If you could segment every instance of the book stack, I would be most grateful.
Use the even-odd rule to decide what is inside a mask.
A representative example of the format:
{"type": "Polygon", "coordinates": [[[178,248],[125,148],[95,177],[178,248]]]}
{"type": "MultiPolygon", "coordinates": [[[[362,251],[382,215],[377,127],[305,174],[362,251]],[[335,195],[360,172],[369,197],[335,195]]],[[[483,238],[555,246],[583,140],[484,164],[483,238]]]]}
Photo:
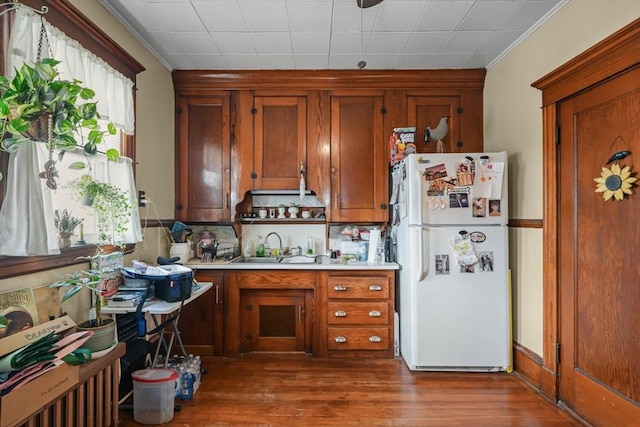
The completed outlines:
{"type": "Polygon", "coordinates": [[[145,292],[125,291],[119,291],[113,295],[108,298],[108,306],[113,307],[136,307],[145,296],[145,292]]]}

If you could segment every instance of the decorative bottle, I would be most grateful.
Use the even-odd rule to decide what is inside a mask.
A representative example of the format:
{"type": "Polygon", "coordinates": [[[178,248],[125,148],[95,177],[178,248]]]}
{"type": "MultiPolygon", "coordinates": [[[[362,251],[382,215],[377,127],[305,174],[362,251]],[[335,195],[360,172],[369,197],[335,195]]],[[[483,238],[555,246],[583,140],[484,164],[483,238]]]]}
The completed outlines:
{"type": "Polygon", "coordinates": [[[264,241],[262,237],[263,236],[258,236],[258,238],[256,248],[256,256],[259,257],[264,257],[265,255],[265,248],[264,241]]]}

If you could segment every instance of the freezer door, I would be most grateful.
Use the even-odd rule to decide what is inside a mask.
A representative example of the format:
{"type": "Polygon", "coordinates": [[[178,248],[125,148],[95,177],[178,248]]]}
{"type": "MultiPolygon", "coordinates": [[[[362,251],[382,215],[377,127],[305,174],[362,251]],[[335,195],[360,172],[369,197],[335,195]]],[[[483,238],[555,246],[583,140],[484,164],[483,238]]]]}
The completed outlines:
{"type": "Polygon", "coordinates": [[[411,154],[403,161],[405,170],[402,186],[403,196],[406,201],[407,218],[410,224],[433,224],[440,225],[463,224],[508,224],[508,182],[507,178],[508,168],[506,152],[494,153],[428,154],[411,154]],[[486,156],[486,162],[481,158],[486,156]]]}
{"type": "MultiPolygon", "coordinates": [[[[471,370],[484,371],[507,370],[511,365],[510,295],[508,273],[507,228],[500,226],[470,226],[466,227],[411,227],[409,231],[409,241],[415,256],[409,260],[411,307],[411,353],[405,357],[410,368],[417,370],[471,370]],[[449,243],[451,237],[463,230],[473,236],[473,247],[479,261],[472,265],[460,265],[449,243]]],[[[407,285],[401,281],[400,286],[407,285]]]]}

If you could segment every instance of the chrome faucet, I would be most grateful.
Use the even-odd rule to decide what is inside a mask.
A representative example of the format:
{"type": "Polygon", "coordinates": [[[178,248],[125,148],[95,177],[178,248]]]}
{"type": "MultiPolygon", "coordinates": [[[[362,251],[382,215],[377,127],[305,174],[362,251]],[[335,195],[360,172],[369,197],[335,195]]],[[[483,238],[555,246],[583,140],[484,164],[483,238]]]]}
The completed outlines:
{"type": "Polygon", "coordinates": [[[282,240],[278,233],[274,232],[271,232],[267,234],[264,241],[266,246],[269,237],[272,235],[274,235],[278,238],[279,244],[278,250],[279,248],[278,255],[281,257],[283,255],[282,250],[283,252],[282,245],[282,240]]]}

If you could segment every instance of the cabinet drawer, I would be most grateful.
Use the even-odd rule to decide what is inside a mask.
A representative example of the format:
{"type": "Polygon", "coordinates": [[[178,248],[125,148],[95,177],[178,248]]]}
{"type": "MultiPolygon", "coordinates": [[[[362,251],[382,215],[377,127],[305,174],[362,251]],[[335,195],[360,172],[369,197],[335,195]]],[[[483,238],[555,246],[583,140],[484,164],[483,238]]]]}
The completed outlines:
{"type": "Polygon", "coordinates": [[[369,325],[384,325],[388,324],[389,314],[388,302],[328,302],[328,309],[327,320],[328,324],[346,325],[346,324],[369,325]]]}
{"type": "Polygon", "coordinates": [[[329,328],[328,333],[328,346],[329,350],[385,350],[389,349],[389,332],[388,328],[355,328],[329,328]]]}
{"type": "Polygon", "coordinates": [[[329,277],[328,282],[328,298],[355,298],[378,299],[389,299],[389,277],[337,277],[329,277]]]}

